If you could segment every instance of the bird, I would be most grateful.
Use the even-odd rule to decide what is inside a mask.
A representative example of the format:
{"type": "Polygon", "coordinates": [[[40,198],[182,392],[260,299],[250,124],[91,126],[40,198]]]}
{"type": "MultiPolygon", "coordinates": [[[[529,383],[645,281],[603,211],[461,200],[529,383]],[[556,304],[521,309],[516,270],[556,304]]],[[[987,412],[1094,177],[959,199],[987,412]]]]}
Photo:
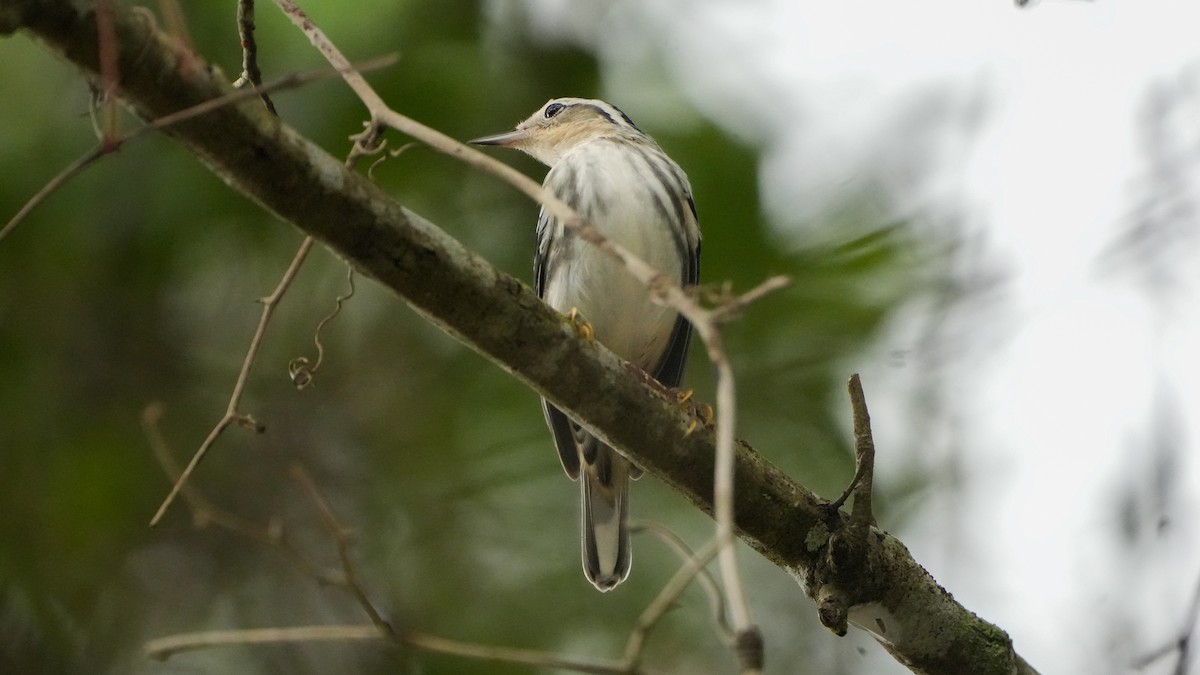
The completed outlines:
{"type": "MultiPolygon", "coordinates": [[[[701,238],[691,186],[684,171],[618,107],[597,99],[553,98],[509,132],[475,139],[470,143],[519,149],[549,167],[543,187],[568,205],[605,238],[619,244],[683,287],[698,284],[701,238]]],[[[667,387],[677,388],[682,381],[693,326],[674,309],[653,301],[646,287],[607,254],[585,240],[542,207],[537,223],[534,277],[536,294],[555,310],[583,321],[584,332],[667,387]]],[[[566,475],[581,483],[581,547],[585,576],[599,591],[610,591],[628,577],[632,559],[628,529],[630,479],[640,477],[642,470],[581,427],[543,397],[542,408],[566,475]]]]}

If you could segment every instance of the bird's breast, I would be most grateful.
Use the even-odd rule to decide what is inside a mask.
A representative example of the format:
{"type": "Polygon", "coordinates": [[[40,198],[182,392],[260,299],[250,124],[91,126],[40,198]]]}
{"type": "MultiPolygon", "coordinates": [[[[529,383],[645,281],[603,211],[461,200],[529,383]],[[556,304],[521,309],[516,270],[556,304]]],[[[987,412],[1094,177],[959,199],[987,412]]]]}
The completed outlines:
{"type": "MultiPolygon", "coordinates": [[[[647,370],[656,367],[668,346],[677,313],[652,301],[647,288],[607,253],[565,230],[557,236],[560,261],[548,267],[553,273],[546,280],[544,296],[549,305],[564,313],[575,307],[592,326],[597,339],[621,357],[647,370]]],[[[683,268],[665,186],[655,184],[657,177],[630,164],[630,160],[611,153],[620,147],[599,152],[569,155],[551,171],[545,184],[582,214],[606,239],[613,241],[676,281],[681,280],[683,268]]]]}

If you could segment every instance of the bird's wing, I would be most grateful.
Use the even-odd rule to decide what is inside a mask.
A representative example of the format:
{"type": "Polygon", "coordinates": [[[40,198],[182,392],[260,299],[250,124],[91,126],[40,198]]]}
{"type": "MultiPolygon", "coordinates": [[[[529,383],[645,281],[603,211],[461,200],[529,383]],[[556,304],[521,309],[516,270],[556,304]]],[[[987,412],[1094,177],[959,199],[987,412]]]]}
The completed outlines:
{"type": "MultiPolygon", "coordinates": [[[[680,314],[676,319],[667,348],[660,363],[653,374],[656,379],[665,386],[674,388],[680,386],[686,364],[693,326],[680,314]]],[[[697,240],[694,248],[685,240],[680,243],[684,262],[680,281],[684,287],[697,285],[699,278],[701,241],[697,240]]],[[[631,466],[630,476],[635,479],[640,478],[643,472],[641,468],[635,464],[631,466]]],[[[697,216],[694,203],[690,195],[686,199],[693,222],[697,216]]]]}
{"type": "MultiPolygon", "coordinates": [[[[692,333],[692,326],[681,314],[676,319],[669,342],[659,365],[653,374],[663,385],[670,387],[678,387],[682,380],[692,333]]],[[[684,261],[680,283],[685,287],[697,285],[699,277],[701,243],[697,241],[694,248],[684,243],[682,247],[684,261]]],[[[696,217],[695,204],[689,194],[686,202],[693,221],[696,217]]]]}
{"type": "Polygon", "coordinates": [[[534,287],[539,298],[544,298],[544,293],[547,276],[547,261],[549,248],[555,236],[555,230],[561,230],[557,225],[557,220],[549,216],[544,208],[540,210],[536,230],[534,270],[534,287]]]}
{"type": "Polygon", "coordinates": [[[579,426],[570,421],[566,415],[546,400],[542,398],[542,404],[546,421],[552,433],[564,470],[572,480],[578,479],[580,471],[580,463],[577,434],[583,433],[579,426]]]}
{"type": "MultiPolygon", "coordinates": [[[[572,480],[578,479],[580,471],[580,439],[583,434],[582,430],[563,413],[543,398],[542,403],[546,422],[552,432],[557,450],[564,470],[572,480]]],[[[548,252],[554,237],[564,235],[556,220],[550,217],[544,209],[540,212],[536,232],[536,252],[534,264],[534,282],[535,290],[539,298],[544,298],[545,285],[548,277],[548,252]]]]}

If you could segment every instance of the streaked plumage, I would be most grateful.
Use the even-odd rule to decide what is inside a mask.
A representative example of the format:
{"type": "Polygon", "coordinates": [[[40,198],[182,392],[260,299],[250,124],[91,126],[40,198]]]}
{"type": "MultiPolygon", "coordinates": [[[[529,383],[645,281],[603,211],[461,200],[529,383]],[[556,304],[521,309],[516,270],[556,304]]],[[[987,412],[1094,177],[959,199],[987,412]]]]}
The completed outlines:
{"type": "MultiPolygon", "coordinates": [[[[690,186],[684,172],[618,108],[599,100],[562,98],[551,100],[511,132],[471,141],[520,149],[551,168],[543,184],[607,238],[623,246],[684,286],[698,283],[700,238],[690,186]]],[[[677,387],[682,379],[692,327],[673,310],[652,302],[646,288],[609,256],[581,239],[543,209],[538,219],[534,282],[538,295],[563,314],[575,308],[592,327],[596,338],[619,356],[642,368],[667,386],[677,387]]],[[[581,479],[583,565],[587,577],[599,590],[608,591],[627,577],[631,560],[627,527],[629,479],[641,474],[639,469],[571,421],[544,399],[543,408],[565,470],[572,479],[581,479]]]]}

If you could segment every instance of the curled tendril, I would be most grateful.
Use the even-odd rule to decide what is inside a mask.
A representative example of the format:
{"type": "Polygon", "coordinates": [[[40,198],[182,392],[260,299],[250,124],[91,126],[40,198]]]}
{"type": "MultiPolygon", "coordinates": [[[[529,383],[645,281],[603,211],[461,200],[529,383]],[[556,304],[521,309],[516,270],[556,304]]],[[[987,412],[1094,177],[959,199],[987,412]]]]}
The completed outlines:
{"type": "Polygon", "coordinates": [[[289,376],[292,381],[294,386],[298,389],[304,389],[311,385],[313,381],[313,369],[309,367],[309,360],[305,357],[298,357],[291,360],[288,366],[289,376]]]}
{"type": "Polygon", "coordinates": [[[317,352],[317,357],[315,363],[311,363],[309,359],[303,356],[294,358],[290,361],[288,367],[289,377],[295,387],[299,390],[305,389],[313,384],[315,375],[323,360],[324,350],[320,335],[325,326],[339,314],[345,301],[349,300],[355,293],[354,275],[353,268],[348,268],[347,275],[348,292],[336,298],[334,310],[317,324],[314,334],[314,342],[317,352]]]}
{"type": "MultiPolygon", "coordinates": [[[[369,178],[374,179],[374,170],[380,165],[388,159],[394,159],[404,152],[421,144],[415,141],[407,143],[396,149],[387,151],[383,153],[372,163],[368,169],[367,174],[369,178]]],[[[382,150],[386,148],[386,141],[379,144],[379,149],[382,150]]]]}

